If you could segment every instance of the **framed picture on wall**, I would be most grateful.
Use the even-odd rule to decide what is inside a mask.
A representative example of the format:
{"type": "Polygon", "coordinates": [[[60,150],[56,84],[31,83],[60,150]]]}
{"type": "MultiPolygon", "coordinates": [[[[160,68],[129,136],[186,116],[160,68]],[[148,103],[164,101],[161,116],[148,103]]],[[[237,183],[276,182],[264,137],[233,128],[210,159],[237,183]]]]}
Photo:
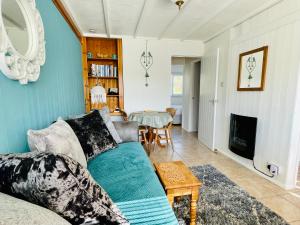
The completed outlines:
{"type": "Polygon", "coordinates": [[[268,46],[266,46],[246,52],[240,54],[239,59],[238,84],[237,87],[238,92],[239,91],[262,91],[264,90],[266,70],[267,66],[268,48],[268,46]]]}

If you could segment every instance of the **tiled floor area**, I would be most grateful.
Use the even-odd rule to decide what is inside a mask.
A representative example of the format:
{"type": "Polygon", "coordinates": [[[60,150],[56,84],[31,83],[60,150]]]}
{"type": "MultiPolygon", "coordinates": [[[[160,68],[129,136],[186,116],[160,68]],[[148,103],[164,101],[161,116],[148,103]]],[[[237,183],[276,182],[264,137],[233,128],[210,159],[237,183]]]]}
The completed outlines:
{"type": "Polygon", "coordinates": [[[169,146],[169,148],[156,148],[156,150],[150,152],[150,159],[157,162],[176,160],[182,160],[189,166],[193,166],[205,164],[210,164],[215,167],[253,196],[284,218],[289,223],[292,225],[300,225],[300,188],[290,191],[286,191],[265,179],[220,153],[214,153],[208,149],[198,141],[196,133],[190,133],[186,132],[179,127],[174,127],[173,134],[175,149],[174,153],[169,146]]]}

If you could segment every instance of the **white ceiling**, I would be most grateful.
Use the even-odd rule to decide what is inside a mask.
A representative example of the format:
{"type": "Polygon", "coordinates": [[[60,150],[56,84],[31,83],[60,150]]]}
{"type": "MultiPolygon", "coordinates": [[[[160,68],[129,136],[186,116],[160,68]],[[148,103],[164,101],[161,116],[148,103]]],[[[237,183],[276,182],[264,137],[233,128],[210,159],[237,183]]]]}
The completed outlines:
{"type": "Polygon", "coordinates": [[[62,0],[66,8],[72,16],[80,31],[86,36],[91,35],[89,29],[95,29],[96,35],[103,36],[122,36],[126,35],[133,36],[187,40],[207,40],[211,38],[224,30],[236,25],[281,1],[282,0],[187,0],[183,8],[179,11],[176,5],[170,0],[74,0],[62,0]]]}

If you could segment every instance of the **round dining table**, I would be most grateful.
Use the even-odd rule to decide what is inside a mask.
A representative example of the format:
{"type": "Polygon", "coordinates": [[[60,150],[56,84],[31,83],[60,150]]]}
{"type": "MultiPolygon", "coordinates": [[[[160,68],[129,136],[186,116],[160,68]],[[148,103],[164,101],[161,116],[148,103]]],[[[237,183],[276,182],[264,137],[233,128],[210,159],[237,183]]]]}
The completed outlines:
{"type": "MultiPolygon", "coordinates": [[[[151,111],[143,111],[139,112],[134,112],[129,115],[128,120],[138,122],[138,125],[147,127],[148,133],[148,138],[147,138],[149,143],[152,143],[155,137],[154,138],[153,129],[156,128],[162,128],[172,122],[173,120],[172,116],[167,112],[151,111]]],[[[160,139],[158,139],[158,143],[157,144],[161,147],[166,147],[160,143],[160,139]]]]}
{"type": "Polygon", "coordinates": [[[128,119],[130,121],[136,121],[141,126],[147,126],[153,128],[162,128],[167,125],[174,120],[168,112],[150,111],[142,111],[140,112],[135,112],[131,113],[128,119]]]}

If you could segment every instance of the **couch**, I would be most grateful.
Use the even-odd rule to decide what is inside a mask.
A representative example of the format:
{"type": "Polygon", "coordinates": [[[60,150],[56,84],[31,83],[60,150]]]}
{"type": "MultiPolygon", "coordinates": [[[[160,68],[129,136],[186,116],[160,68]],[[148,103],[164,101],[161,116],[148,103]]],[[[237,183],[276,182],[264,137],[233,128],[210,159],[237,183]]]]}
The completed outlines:
{"type": "MultiPolygon", "coordinates": [[[[138,125],[134,122],[113,122],[123,142],[118,148],[101,154],[88,162],[88,169],[93,177],[108,193],[112,199],[118,206],[131,224],[142,224],[146,225],[157,224],[174,225],[178,223],[174,214],[169,204],[168,200],[151,163],[141,144],[138,141],[138,125]]],[[[56,214],[44,208],[4,194],[0,192],[0,225],[34,224],[45,225],[69,225],[71,224],[56,214]]]]}

